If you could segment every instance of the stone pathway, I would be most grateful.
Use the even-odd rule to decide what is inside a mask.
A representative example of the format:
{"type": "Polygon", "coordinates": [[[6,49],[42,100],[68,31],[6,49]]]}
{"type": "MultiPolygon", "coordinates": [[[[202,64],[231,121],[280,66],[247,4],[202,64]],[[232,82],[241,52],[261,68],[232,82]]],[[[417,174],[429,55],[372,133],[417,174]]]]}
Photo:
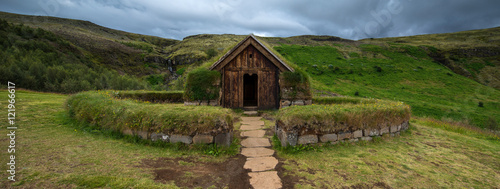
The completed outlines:
{"type": "Polygon", "coordinates": [[[256,189],[271,189],[282,188],[282,184],[275,168],[279,161],[273,156],[274,150],[270,149],[271,145],[270,140],[264,137],[265,133],[263,129],[264,121],[260,121],[261,117],[242,117],[242,124],[240,128],[242,137],[248,137],[241,142],[243,147],[241,153],[243,155],[247,157],[244,169],[248,169],[252,170],[249,174],[250,178],[250,184],[256,189]]]}

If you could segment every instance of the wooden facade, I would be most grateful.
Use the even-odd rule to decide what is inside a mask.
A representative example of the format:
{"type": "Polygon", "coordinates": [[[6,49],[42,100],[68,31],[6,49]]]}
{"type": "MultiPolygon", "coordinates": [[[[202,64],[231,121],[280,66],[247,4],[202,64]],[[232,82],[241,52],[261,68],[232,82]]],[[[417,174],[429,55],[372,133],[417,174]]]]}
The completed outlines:
{"type": "Polygon", "coordinates": [[[250,35],[237,45],[220,59],[212,65],[211,70],[216,70],[220,72],[222,76],[221,95],[220,103],[223,107],[234,108],[242,108],[252,106],[261,109],[266,109],[279,108],[279,75],[282,71],[294,71],[278,58],[252,35],[250,35]]]}

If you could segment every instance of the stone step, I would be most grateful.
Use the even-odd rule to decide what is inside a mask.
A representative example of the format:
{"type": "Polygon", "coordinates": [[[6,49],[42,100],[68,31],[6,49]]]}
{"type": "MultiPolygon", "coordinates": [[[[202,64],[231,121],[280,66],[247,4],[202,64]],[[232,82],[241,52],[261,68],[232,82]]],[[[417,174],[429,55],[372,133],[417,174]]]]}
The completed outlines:
{"type": "Polygon", "coordinates": [[[258,107],[256,106],[247,106],[243,107],[243,110],[248,111],[257,111],[258,109],[258,107]]]}
{"type": "Polygon", "coordinates": [[[256,111],[244,111],[244,113],[242,114],[249,116],[258,116],[258,112],[256,111]]]}
{"type": "Polygon", "coordinates": [[[263,118],[261,117],[241,117],[242,122],[251,121],[258,121],[263,118]]]}
{"type": "Polygon", "coordinates": [[[258,147],[260,148],[242,148],[241,154],[247,157],[262,157],[271,156],[274,154],[274,150],[266,148],[258,147]]]}
{"type": "Polygon", "coordinates": [[[245,131],[259,130],[263,128],[263,126],[257,125],[241,125],[240,128],[240,130],[245,131]]]}
{"type": "Polygon", "coordinates": [[[263,130],[255,130],[251,131],[245,131],[241,133],[242,138],[243,137],[258,138],[263,138],[265,134],[265,131],[263,130]]]}
{"type": "Polygon", "coordinates": [[[271,145],[269,139],[265,138],[247,138],[242,141],[241,144],[244,147],[250,148],[261,147],[271,147],[271,145]]]}
{"type": "Polygon", "coordinates": [[[256,157],[254,158],[247,158],[247,161],[245,162],[244,169],[250,169],[252,173],[253,172],[258,172],[271,170],[275,169],[276,165],[278,164],[278,160],[274,157],[256,157]]]}
{"type": "Polygon", "coordinates": [[[248,173],[251,178],[250,179],[250,183],[254,189],[275,189],[282,188],[282,183],[277,173],[277,171],[270,171],[266,172],[252,172],[248,173]]]}

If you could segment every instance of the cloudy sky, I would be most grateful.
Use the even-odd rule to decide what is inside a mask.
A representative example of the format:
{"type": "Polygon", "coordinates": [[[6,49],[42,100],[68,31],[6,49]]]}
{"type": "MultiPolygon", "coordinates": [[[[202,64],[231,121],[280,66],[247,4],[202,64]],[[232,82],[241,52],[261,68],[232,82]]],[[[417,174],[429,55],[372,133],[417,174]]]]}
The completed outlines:
{"type": "Polygon", "coordinates": [[[51,16],[85,20],[107,27],[130,32],[176,39],[181,39],[187,36],[204,33],[215,34],[229,33],[234,34],[248,34],[252,33],[262,36],[276,36],[285,37],[299,35],[330,35],[350,39],[405,36],[411,35],[449,32],[496,27],[500,26],[500,0],[340,0],[311,0],[307,1],[289,0],[254,0],[250,1],[236,0],[120,0],[0,0],[0,11],[33,15],[51,16]]]}

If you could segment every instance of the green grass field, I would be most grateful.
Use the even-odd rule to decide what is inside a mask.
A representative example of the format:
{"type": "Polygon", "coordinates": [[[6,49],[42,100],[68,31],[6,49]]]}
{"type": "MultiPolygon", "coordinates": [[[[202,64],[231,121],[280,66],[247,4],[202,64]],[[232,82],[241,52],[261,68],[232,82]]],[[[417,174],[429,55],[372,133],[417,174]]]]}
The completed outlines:
{"type": "MultiPolygon", "coordinates": [[[[356,186],[425,187],[466,188],[470,187],[479,188],[498,187],[500,183],[500,139],[472,131],[460,129],[452,125],[425,119],[412,119],[411,124],[411,133],[406,133],[399,137],[377,139],[373,142],[350,145],[337,145],[318,148],[323,152],[311,151],[295,154],[277,153],[283,164],[284,181],[289,177],[296,178],[293,184],[298,188],[306,188],[356,186]]],[[[17,182],[7,182],[7,173],[2,170],[0,187],[5,188],[17,187],[22,188],[177,188],[177,182],[156,182],[154,170],[143,166],[144,160],[157,160],[163,158],[185,158],[177,166],[188,167],[208,162],[220,163],[233,158],[226,155],[214,157],[195,150],[155,147],[114,138],[96,131],[89,131],[82,128],[81,124],[69,119],[63,105],[68,96],[60,94],[16,91],[17,134],[16,143],[17,182]]],[[[195,179],[196,171],[181,173],[185,183],[195,179]]],[[[6,170],[7,151],[3,149],[0,153],[1,160],[0,169],[6,170]]],[[[0,107],[7,107],[7,91],[0,91],[0,107]]],[[[6,133],[6,123],[2,121],[0,132],[6,133]]],[[[8,140],[3,136],[1,144],[7,147],[8,140]]]]}
{"type": "MultiPolygon", "coordinates": [[[[161,183],[155,182],[153,172],[141,165],[143,159],[153,159],[161,157],[176,158],[191,158],[201,162],[222,162],[231,157],[223,155],[216,157],[206,155],[199,151],[179,150],[172,148],[165,148],[155,147],[119,140],[100,133],[96,131],[89,132],[82,128],[80,124],[69,118],[63,105],[68,96],[59,94],[16,91],[16,124],[19,128],[16,132],[16,182],[7,181],[6,165],[8,157],[7,150],[8,142],[6,137],[1,138],[1,143],[5,148],[0,155],[2,162],[0,166],[2,179],[0,183],[0,188],[20,187],[25,188],[97,188],[176,188],[174,183],[161,183]]],[[[0,91],[0,107],[7,107],[7,91],[0,91]]],[[[7,123],[2,121],[0,133],[7,134],[7,123]]]]}

